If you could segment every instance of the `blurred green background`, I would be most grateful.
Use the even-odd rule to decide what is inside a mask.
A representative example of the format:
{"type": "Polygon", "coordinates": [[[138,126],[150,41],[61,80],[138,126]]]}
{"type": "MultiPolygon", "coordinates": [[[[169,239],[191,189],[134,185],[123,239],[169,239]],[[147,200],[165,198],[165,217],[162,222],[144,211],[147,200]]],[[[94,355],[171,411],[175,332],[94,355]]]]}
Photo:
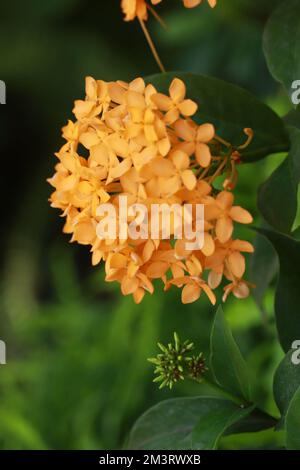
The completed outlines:
{"type": "MultiPolygon", "coordinates": [[[[72,115],[73,100],[84,96],[84,77],[89,75],[106,80],[128,80],[158,71],[137,22],[123,23],[119,0],[25,0],[15,0],[1,4],[0,31],[0,78],[7,84],[7,105],[0,107],[0,143],[2,170],[1,293],[0,337],[7,344],[7,365],[0,367],[0,449],[106,449],[121,448],[135,419],[150,406],[165,398],[203,393],[203,387],[193,383],[181,383],[172,391],[158,391],[152,380],[152,367],[145,359],[155,354],[157,341],[168,341],[175,329],[184,338],[191,338],[207,355],[210,327],[214,311],[203,298],[190,306],[182,306],[177,290],[164,294],[160,285],[153,296],[147,296],[141,305],[136,306],[131,299],[122,297],[117,286],[105,283],[102,268],[91,266],[88,248],[68,243],[68,237],[62,234],[62,221],[47,202],[51,189],[45,179],[52,174],[55,161],[53,154],[62,144],[60,129],[72,115]]],[[[165,32],[152,18],[149,26],[167,69],[192,71],[215,76],[245,87],[283,114],[288,110],[290,104],[268,73],[262,51],[262,34],[265,22],[278,1],[219,0],[219,6],[212,12],[205,4],[194,10],[184,10],[179,0],[165,0],[158,9],[169,27],[165,32]]],[[[273,286],[267,292],[264,317],[252,298],[243,301],[231,300],[225,305],[225,312],[256,381],[257,401],[272,413],[277,413],[271,397],[272,374],[281,356],[275,333],[272,307],[273,291],[273,286]]],[[[259,185],[281,161],[280,156],[272,156],[258,164],[242,166],[236,200],[252,212],[259,223],[256,205],[256,192],[259,185]]],[[[265,432],[254,436],[224,438],[220,445],[224,448],[266,448],[276,445],[275,433],[265,432]]],[[[254,234],[247,229],[242,235],[252,240],[254,234]]]]}

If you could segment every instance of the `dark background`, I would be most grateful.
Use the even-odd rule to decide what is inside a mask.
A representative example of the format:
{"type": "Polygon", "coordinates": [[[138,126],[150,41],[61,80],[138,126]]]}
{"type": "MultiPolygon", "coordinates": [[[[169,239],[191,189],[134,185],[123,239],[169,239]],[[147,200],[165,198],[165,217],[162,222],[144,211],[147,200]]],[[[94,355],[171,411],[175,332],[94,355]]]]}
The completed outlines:
{"type": "MultiPolygon", "coordinates": [[[[84,79],[87,74],[103,80],[127,80],[157,72],[157,68],[137,22],[123,23],[119,0],[14,0],[1,3],[0,28],[0,77],[7,85],[7,104],[0,107],[1,195],[1,265],[0,336],[7,344],[7,365],[0,367],[0,448],[5,449],[96,449],[119,448],[125,444],[128,433],[135,419],[152,404],[169,397],[205,393],[204,387],[183,382],[171,392],[158,390],[152,382],[152,369],[145,359],[156,353],[156,341],[167,341],[175,329],[183,338],[190,337],[207,353],[213,310],[203,298],[190,306],[182,306],[177,290],[164,294],[160,285],[153,297],[147,296],[141,305],[135,306],[131,298],[122,297],[117,286],[105,283],[102,267],[91,267],[88,248],[68,243],[68,237],[62,234],[62,222],[57,211],[50,208],[47,200],[52,190],[45,180],[52,175],[55,162],[54,153],[62,145],[61,128],[72,115],[73,100],[84,96],[84,79]]],[[[219,0],[217,8],[211,11],[205,3],[195,10],[185,10],[179,0],[165,0],[157,9],[169,26],[165,32],[152,17],[148,24],[167,69],[191,71],[215,76],[245,87],[283,115],[290,106],[278,85],[270,78],[262,52],[262,34],[265,22],[277,2],[270,0],[219,0]]],[[[257,381],[256,399],[271,412],[277,413],[270,392],[273,371],[281,356],[274,332],[272,307],[273,291],[271,287],[266,296],[267,323],[251,298],[244,301],[230,300],[224,309],[257,381]]],[[[241,168],[237,197],[239,203],[251,211],[259,223],[256,205],[256,192],[259,185],[280,161],[280,156],[241,168]]],[[[254,436],[224,438],[221,444],[222,448],[273,447],[276,439],[275,433],[265,432],[254,436]]],[[[244,236],[252,240],[253,234],[246,230],[244,236]]]]}

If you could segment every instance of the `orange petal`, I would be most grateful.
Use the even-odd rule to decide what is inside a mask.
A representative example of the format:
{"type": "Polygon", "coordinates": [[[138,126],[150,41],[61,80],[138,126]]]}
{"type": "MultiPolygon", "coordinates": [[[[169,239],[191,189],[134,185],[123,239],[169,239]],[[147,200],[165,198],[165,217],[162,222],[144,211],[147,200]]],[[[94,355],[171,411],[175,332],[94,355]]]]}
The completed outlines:
{"type": "Polygon", "coordinates": [[[73,109],[73,113],[74,113],[77,119],[81,119],[89,115],[94,106],[94,103],[91,101],[76,100],[75,103],[75,105],[73,109]]]}
{"type": "Polygon", "coordinates": [[[91,148],[90,153],[90,159],[105,167],[107,167],[109,162],[109,153],[105,145],[101,144],[100,145],[94,146],[91,148]]]}
{"type": "Polygon", "coordinates": [[[199,276],[202,272],[202,266],[199,260],[196,256],[192,255],[190,259],[186,260],[186,266],[191,276],[199,276]]]}
{"type": "Polygon", "coordinates": [[[233,275],[239,278],[241,278],[243,275],[245,271],[245,259],[243,255],[237,251],[232,252],[234,253],[229,254],[228,258],[227,258],[229,266],[230,269],[233,275]]]}
{"type": "Polygon", "coordinates": [[[219,216],[221,211],[215,203],[215,201],[212,202],[214,203],[206,204],[204,206],[204,216],[206,221],[209,221],[217,219],[219,216]]]}
{"type": "Polygon", "coordinates": [[[86,221],[88,222],[83,222],[76,224],[74,230],[73,239],[77,241],[79,243],[85,245],[92,244],[96,237],[96,231],[94,226],[91,221],[86,221]]]}
{"type": "Polygon", "coordinates": [[[87,132],[82,134],[81,135],[79,139],[79,140],[82,145],[88,149],[89,149],[99,143],[99,138],[96,132],[87,132]]]}
{"type": "Polygon", "coordinates": [[[187,168],[188,168],[190,161],[188,155],[184,152],[180,150],[175,150],[172,154],[171,158],[175,166],[178,170],[183,170],[187,168]]]}
{"type": "Polygon", "coordinates": [[[93,100],[97,99],[97,82],[92,77],[88,76],[87,76],[85,80],[85,88],[86,94],[89,99],[93,100]]]}
{"type": "Polygon", "coordinates": [[[109,139],[109,144],[112,149],[117,156],[124,158],[128,157],[128,143],[124,138],[120,138],[120,137],[116,135],[112,135],[109,139]]]}
{"type": "Polygon", "coordinates": [[[128,260],[128,259],[126,256],[119,253],[116,253],[112,255],[110,259],[109,267],[114,269],[118,269],[126,267],[128,260]]]}
{"type": "Polygon", "coordinates": [[[181,119],[174,124],[174,128],[177,135],[179,137],[185,141],[190,142],[194,141],[196,134],[196,130],[188,121],[181,119]]]}
{"type": "Polygon", "coordinates": [[[170,285],[174,285],[180,287],[183,285],[188,284],[194,284],[194,283],[189,276],[182,276],[184,277],[180,277],[173,279],[172,278],[169,282],[170,285]]]}
{"type": "Polygon", "coordinates": [[[254,253],[254,248],[252,244],[247,241],[236,239],[237,240],[233,240],[230,246],[232,250],[233,249],[242,252],[254,253]]]}
{"type": "Polygon", "coordinates": [[[128,277],[133,278],[134,278],[139,269],[139,266],[136,264],[132,262],[131,262],[128,267],[127,274],[128,272],[128,277]]]}
{"type": "Polygon", "coordinates": [[[188,117],[192,116],[197,112],[198,106],[195,102],[189,99],[182,101],[179,105],[178,103],[178,108],[181,114],[188,117]]]}
{"type": "MultiPolygon", "coordinates": [[[[201,3],[202,0],[183,0],[184,6],[187,8],[193,8],[197,6],[201,3]]],[[[215,0],[208,0],[211,1],[217,1],[215,0]]]]}
{"type": "Polygon", "coordinates": [[[223,243],[227,242],[230,238],[232,234],[233,230],[233,225],[232,220],[228,217],[222,217],[217,220],[216,225],[216,233],[217,237],[221,243],[223,243]]]}
{"type": "Polygon", "coordinates": [[[222,301],[225,302],[226,302],[227,299],[230,293],[232,292],[233,288],[233,284],[230,284],[224,287],[224,293],[222,297],[222,301]]]}
{"type": "Polygon", "coordinates": [[[173,175],[174,173],[174,167],[171,161],[164,158],[157,158],[151,161],[151,168],[154,174],[158,176],[165,177],[169,177],[173,175]]]}
{"type": "Polygon", "coordinates": [[[232,205],[234,200],[234,197],[232,193],[227,191],[221,191],[216,198],[216,200],[219,206],[223,209],[227,209],[231,208],[232,205]]]}
{"type": "Polygon", "coordinates": [[[209,5],[213,8],[216,6],[217,2],[217,0],[208,0],[209,5]]]}
{"type": "Polygon", "coordinates": [[[135,108],[144,109],[146,104],[144,96],[142,94],[132,91],[128,91],[126,95],[126,99],[128,104],[128,106],[135,108]]]}
{"type": "Polygon", "coordinates": [[[192,190],[196,187],[197,181],[196,177],[192,170],[186,170],[181,173],[181,175],[182,181],[184,185],[188,190],[192,190]]]}
{"type": "Polygon", "coordinates": [[[198,300],[200,296],[201,292],[201,290],[200,286],[195,283],[191,284],[188,284],[183,287],[181,297],[183,305],[184,304],[192,303],[198,300]]]}
{"type": "Polygon", "coordinates": [[[246,282],[242,281],[241,281],[234,287],[232,291],[235,297],[239,299],[243,299],[248,297],[250,292],[250,290],[246,282]]]}
{"type": "Polygon", "coordinates": [[[151,99],[158,109],[165,112],[169,110],[172,106],[172,100],[167,96],[161,93],[156,93],[151,96],[151,99]]]}
{"type": "Polygon", "coordinates": [[[77,175],[69,175],[61,181],[58,187],[59,190],[62,191],[70,191],[74,188],[77,183],[78,179],[76,176],[77,175]]]}
{"type": "Polygon", "coordinates": [[[209,123],[206,123],[199,126],[197,132],[197,137],[196,137],[198,142],[206,143],[212,140],[215,134],[215,129],[213,125],[209,123]]]}
{"type": "Polygon", "coordinates": [[[145,290],[142,288],[138,288],[133,294],[134,301],[136,304],[140,304],[143,299],[143,298],[145,294],[145,290]]]}
{"type": "Polygon", "coordinates": [[[217,248],[216,250],[211,256],[207,257],[205,264],[205,267],[208,268],[213,268],[215,271],[222,272],[222,271],[223,270],[219,271],[218,267],[223,265],[226,254],[226,250],[221,249],[217,248]]]}
{"type": "Polygon", "coordinates": [[[170,97],[177,103],[182,101],[185,97],[186,91],[186,87],[183,81],[177,78],[174,78],[169,88],[170,97]]]}
{"type": "Polygon", "coordinates": [[[222,273],[219,273],[215,271],[211,270],[208,276],[208,285],[209,285],[211,289],[216,289],[220,284],[222,280],[222,273]]]}
{"type": "Polygon", "coordinates": [[[186,249],[186,241],[184,240],[177,240],[175,244],[175,256],[178,260],[187,258],[191,253],[191,251],[187,250],[186,249]]]}
{"type": "Polygon", "coordinates": [[[202,286],[203,291],[204,291],[213,305],[215,305],[216,301],[216,298],[210,287],[207,284],[203,283],[202,286]]]}
{"type": "Polygon", "coordinates": [[[235,221],[244,224],[248,224],[253,222],[253,219],[250,213],[246,210],[239,206],[235,206],[230,209],[230,217],[235,221]]]}
{"type": "Polygon", "coordinates": [[[73,173],[74,172],[76,171],[76,160],[73,155],[72,155],[68,153],[65,153],[61,155],[60,154],[59,158],[64,167],[69,171],[73,173]]]}
{"type": "Polygon", "coordinates": [[[143,249],[143,253],[142,258],[143,256],[143,261],[146,262],[150,259],[152,255],[155,250],[155,246],[152,240],[149,239],[145,244],[143,249]]]}
{"type": "Polygon", "coordinates": [[[154,290],[154,288],[152,282],[148,279],[146,275],[140,272],[137,276],[140,281],[140,287],[141,287],[145,290],[152,294],[153,294],[154,290]]]}
{"type": "Polygon", "coordinates": [[[130,82],[129,87],[130,90],[141,94],[144,93],[145,88],[145,84],[144,80],[140,77],[137,78],[130,82]]]}
{"type": "Polygon", "coordinates": [[[198,162],[201,167],[205,168],[209,166],[211,161],[211,153],[209,148],[208,145],[207,145],[203,143],[197,143],[196,148],[195,155],[198,162]]]}
{"type": "Polygon", "coordinates": [[[99,250],[97,250],[92,253],[92,265],[94,266],[100,263],[101,260],[103,256],[103,253],[99,250]]]}
{"type": "Polygon", "coordinates": [[[211,235],[209,233],[205,232],[204,235],[204,244],[201,250],[204,255],[207,256],[211,256],[214,252],[215,248],[215,244],[213,239],[211,235]]]}
{"type": "Polygon", "coordinates": [[[132,162],[130,158],[126,158],[128,159],[123,160],[119,165],[113,168],[109,171],[109,178],[112,179],[120,178],[122,176],[131,168],[132,164],[132,162]]]}
{"type": "Polygon", "coordinates": [[[165,123],[169,125],[173,124],[174,122],[178,120],[180,115],[179,110],[175,107],[171,109],[165,114],[164,119],[165,123]]]}
{"type": "Polygon", "coordinates": [[[82,181],[78,184],[77,189],[81,194],[85,195],[89,195],[93,190],[93,186],[89,183],[86,181],[82,181]]]}
{"type": "Polygon", "coordinates": [[[113,82],[112,82],[108,84],[108,89],[109,95],[111,99],[114,103],[121,104],[125,103],[124,102],[125,95],[126,91],[120,84],[113,82]]]}
{"type": "Polygon", "coordinates": [[[159,153],[163,156],[166,156],[170,150],[171,146],[171,145],[170,141],[168,137],[162,139],[157,143],[159,153]]]}
{"type": "Polygon", "coordinates": [[[128,295],[134,293],[137,289],[139,285],[139,282],[137,278],[124,277],[122,280],[121,285],[121,290],[123,295],[128,295]]]}
{"type": "Polygon", "coordinates": [[[149,278],[154,279],[160,278],[165,275],[165,274],[169,267],[168,263],[160,261],[159,261],[152,263],[147,269],[146,274],[149,278]]]}
{"type": "Polygon", "coordinates": [[[173,276],[173,278],[179,278],[184,276],[184,269],[182,267],[175,264],[174,263],[171,267],[171,271],[173,276]]]}
{"type": "Polygon", "coordinates": [[[146,140],[150,142],[155,142],[158,140],[158,136],[157,135],[153,124],[145,124],[144,127],[144,131],[146,140]]]}

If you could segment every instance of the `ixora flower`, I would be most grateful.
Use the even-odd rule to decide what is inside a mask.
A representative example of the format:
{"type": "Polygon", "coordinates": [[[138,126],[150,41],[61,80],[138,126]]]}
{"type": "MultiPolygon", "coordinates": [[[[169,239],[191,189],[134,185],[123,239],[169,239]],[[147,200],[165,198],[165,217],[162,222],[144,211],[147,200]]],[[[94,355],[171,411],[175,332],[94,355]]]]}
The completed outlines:
{"type": "MultiPolygon", "coordinates": [[[[246,146],[235,147],[217,135],[212,123],[200,122],[193,119],[199,105],[186,97],[186,87],[182,80],[176,78],[170,83],[169,94],[165,96],[151,84],[146,85],[142,78],[138,78],[129,83],[121,82],[107,82],[86,77],[86,99],[75,101],[73,112],[75,116],[62,130],[65,143],[56,154],[57,162],[54,176],[48,180],[55,189],[50,198],[51,206],[60,209],[65,220],[64,232],[71,235],[71,241],[90,246],[93,266],[104,261],[107,282],[119,282],[123,295],[132,295],[136,303],[141,302],[146,292],[154,293],[154,279],[162,279],[165,291],[175,286],[181,289],[183,303],[195,302],[203,293],[214,304],[216,300],[214,291],[224,279],[229,282],[224,288],[224,301],[230,293],[239,298],[245,298],[249,293],[249,283],[243,280],[246,265],[243,253],[254,252],[251,243],[233,238],[234,224],[250,224],[253,218],[246,210],[234,203],[233,191],[237,178],[237,165],[240,161],[240,152],[246,146]],[[203,206],[203,245],[187,244],[184,236],[177,236],[178,213],[171,212],[172,207],[180,208],[186,205],[192,208],[188,214],[193,233],[197,235],[199,205],[203,206]],[[135,234],[145,221],[137,216],[138,212],[129,212],[134,205],[146,207],[152,215],[152,207],[159,204],[171,209],[169,234],[162,229],[159,218],[154,224],[151,214],[142,237],[132,236],[132,226],[135,234]],[[111,219],[103,213],[108,203],[116,210],[122,232],[116,231],[108,236],[99,235],[99,225],[106,223],[110,228],[111,219]],[[224,173],[223,190],[217,190],[214,181],[224,173]],[[120,211],[121,203],[125,197],[128,202],[124,221],[120,211]],[[147,230],[148,225],[157,230],[154,238],[147,230]]],[[[245,129],[248,144],[252,137],[252,131],[245,129]]]]}
{"type": "MultiPolygon", "coordinates": [[[[122,0],[121,5],[123,12],[125,16],[125,21],[130,21],[138,17],[143,20],[148,20],[148,10],[152,10],[151,5],[156,5],[162,2],[162,0],[149,0],[149,3],[145,0],[122,0]]],[[[183,0],[183,3],[186,8],[193,8],[199,5],[203,0],[183,0]]],[[[217,5],[217,0],[207,0],[209,5],[213,8],[217,5]]]]}

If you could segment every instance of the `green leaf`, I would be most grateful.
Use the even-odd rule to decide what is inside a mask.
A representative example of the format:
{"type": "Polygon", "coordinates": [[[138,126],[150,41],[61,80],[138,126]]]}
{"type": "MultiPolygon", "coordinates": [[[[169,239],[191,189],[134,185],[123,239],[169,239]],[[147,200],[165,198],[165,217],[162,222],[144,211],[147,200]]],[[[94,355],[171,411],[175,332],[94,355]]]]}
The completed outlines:
{"type": "Polygon", "coordinates": [[[300,79],[300,0],[284,0],[275,10],[267,23],[264,35],[264,51],[269,69],[274,78],[283,84],[290,95],[293,91],[292,86],[293,81],[300,79]]]}
{"type": "Polygon", "coordinates": [[[225,319],[223,311],[221,307],[219,307],[216,313],[211,333],[210,346],[211,350],[210,365],[212,372],[217,383],[226,390],[245,399],[246,401],[250,401],[250,383],[246,364],[233,337],[230,329],[225,319]]]}
{"type": "Polygon", "coordinates": [[[293,178],[297,185],[300,181],[300,114],[299,110],[295,111],[299,117],[298,127],[295,126],[290,124],[288,128],[290,139],[291,144],[290,153],[292,169],[293,178]]]}
{"type": "Polygon", "coordinates": [[[287,412],[286,419],[286,446],[288,450],[300,450],[300,387],[297,391],[291,401],[287,412]]]}
{"type": "Polygon", "coordinates": [[[250,278],[256,286],[253,290],[252,294],[257,304],[261,310],[264,310],[263,305],[264,295],[279,269],[278,257],[272,245],[264,236],[257,234],[254,243],[255,250],[251,258],[250,267],[250,278]]]}
{"type": "Polygon", "coordinates": [[[252,290],[252,294],[258,306],[263,313],[264,309],[263,303],[266,292],[277,273],[279,269],[278,257],[272,245],[264,236],[257,234],[254,243],[255,251],[251,257],[250,268],[250,280],[257,286],[252,290]]]}
{"type": "Polygon", "coordinates": [[[262,431],[268,429],[273,428],[278,424],[278,420],[261,410],[256,407],[252,412],[241,420],[235,423],[226,431],[225,435],[247,433],[252,433],[262,431]]]}
{"type": "Polygon", "coordinates": [[[300,242],[286,235],[274,231],[263,229],[256,229],[268,238],[274,247],[279,257],[280,269],[275,298],[275,312],[277,328],[280,342],[285,352],[289,351],[294,340],[298,338],[294,336],[300,333],[300,285],[299,281],[300,277],[300,242]]]}
{"type": "Polygon", "coordinates": [[[255,161],[270,154],[288,150],[289,146],[288,136],[283,122],[269,107],[258,100],[248,92],[239,87],[218,79],[196,74],[180,72],[171,72],[147,77],[146,81],[153,84],[159,92],[166,93],[173,78],[177,77],[185,82],[187,89],[187,97],[197,102],[199,108],[195,118],[199,122],[209,122],[215,124],[217,134],[235,145],[239,145],[245,141],[245,136],[243,129],[249,127],[254,130],[254,138],[252,142],[243,152],[243,159],[248,162],[255,161]]]}
{"type": "Polygon", "coordinates": [[[14,410],[0,408],[0,430],[1,436],[13,436],[14,441],[18,443],[18,447],[22,449],[29,449],[33,450],[40,449],[47,449],[46,445],[43,441],[38,431],[32,424],[29,420],[24,418],[21,414],[19,414],[14,410]]]}
{"type": "Polygon", "coordinates": [[[300,108],[299,106],[295,109],[291,109],[283,118],[284,121],[287,127],[293,127],[299,129],[300,129],[300,108]]]}
{"type": "Polygon", "coordinates": [[[155,449],[164,450],[191,450],[216,449],[219,439],[230,426],[249,415],[254,408],[253,406],[244,408],[228,400],[216,397],[206,397],[185,398],[180,398],[167,400],[160,403],[151,408],[138,419],[133,428],[130,435],[128,445],[128,449],[138,449],[151,450],[155,449]]]}
{"type": "Polygon", "coordinates": [[[274,381],[273,388],[275,401],[281,414],[282,420],[282,424],[284,424],[285,419],[288,409],[293,398],[297,391],[300,387],[300,365],[293,363],[293,358],[296,353],[296,350],[292,349],[286,355],[282,361],[279,365],[275,373],[274,377],[274,381]]]}
{"type": "Polygon", "coordinates": [[[297,185],[300,183],[300,107],[298,106],[297,108],[292,110],[284,117],[284,121],[286,125],[289,134],[290,142],[290,154],[291,158],[292,168],[293,177],[297,185]]]}
{"type": "Polygon", "coordinates": [[[300,241],[300,226],[298,226],[292,233],[292,237],[297,240],[300,241]]]}
{"type": "Polygon", "coordinates": [[[285,233],[290,233],[297,213],[297,185],[295,180],[293,171],[292,154],[290,153],[286,159],[281,164],[272,174],[266,182],[261,185],[258,194],[258,207],[265,220],[274,228],[279,231],[285,233]]]}

